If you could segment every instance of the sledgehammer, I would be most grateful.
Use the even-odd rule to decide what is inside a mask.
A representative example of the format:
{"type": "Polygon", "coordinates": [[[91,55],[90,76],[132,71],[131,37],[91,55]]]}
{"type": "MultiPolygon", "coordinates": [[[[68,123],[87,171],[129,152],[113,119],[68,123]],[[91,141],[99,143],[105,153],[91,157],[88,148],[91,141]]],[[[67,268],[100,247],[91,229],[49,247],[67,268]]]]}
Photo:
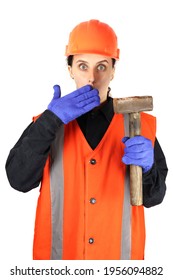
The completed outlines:
{"type": "MultiPolygon", "coordinates": [[[[117,113],[125,114],[129,114],[129,136],[131,137],[142,134],[141,133],[141,129],[140,112],[143,111],[149,111],[153,110],[153,100],[152,96],[132,96],[134,97],[118,98],[113,98],[113,102],[114,112],[117,113]]],[[[131,205],[136,206],[142,205],[143,203],[142,188],[142,168],[139,166],[134,165],[130,165],[130,193],[131,205]]]]}

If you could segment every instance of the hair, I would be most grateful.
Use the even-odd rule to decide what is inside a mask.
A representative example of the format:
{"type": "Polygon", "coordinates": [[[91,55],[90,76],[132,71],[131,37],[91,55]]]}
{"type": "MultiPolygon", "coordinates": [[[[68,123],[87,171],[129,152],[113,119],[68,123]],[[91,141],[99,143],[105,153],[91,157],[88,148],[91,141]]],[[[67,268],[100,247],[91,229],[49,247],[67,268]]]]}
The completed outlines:
{"type": "MultiPolygon", "coordinates": [[[[68,66],[72,66],[73,60],[74,55],[73,57],[73,55],[69,55],[67,58],[67,64],[68,66]]],[[[112,67],[114,67],[116,62],[116,59],[112,58],[112,67]]]]}

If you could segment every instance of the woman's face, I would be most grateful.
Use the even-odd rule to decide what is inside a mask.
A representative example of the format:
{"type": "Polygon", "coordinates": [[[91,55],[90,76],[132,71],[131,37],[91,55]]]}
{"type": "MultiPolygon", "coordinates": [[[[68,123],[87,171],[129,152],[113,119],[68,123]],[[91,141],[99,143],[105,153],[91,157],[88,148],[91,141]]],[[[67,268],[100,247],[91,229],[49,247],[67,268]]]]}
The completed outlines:
{"type": "Polygon", "coordinates": [[[107,94],[110,81],[113,79],[114,75],[115,69],[112,65],[112,60],[110,57],[106,57],[101,55],[93,54],[76,54],[78,55],[74,55],[73,60],[72,66],[68,66],[68,69],[70,73],[70,76],[74,79],[76,86],[76,88],[79,88],[88,84],[90,84],[94,88],[98,89],[100,98],[100,101],[103,102],[107,99],[107,94]]]}

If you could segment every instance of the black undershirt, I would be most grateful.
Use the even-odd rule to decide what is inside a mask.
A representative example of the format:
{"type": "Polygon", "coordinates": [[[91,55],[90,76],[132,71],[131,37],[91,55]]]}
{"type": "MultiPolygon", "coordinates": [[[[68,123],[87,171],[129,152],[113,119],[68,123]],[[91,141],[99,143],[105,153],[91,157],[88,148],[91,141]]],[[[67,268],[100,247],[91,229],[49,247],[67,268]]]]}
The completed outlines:
{"type": "Polygon", "coordinates": [[[98,109],[95,109],[81,116],[77,119],[77,121],[87,141],[93,150],[94,149],[95,149],[103,137],[108,128],[109,125],[114,115],[113,106],[113,99],[109,97],[108,97],[107,101],[102,104],[98,109]]]}

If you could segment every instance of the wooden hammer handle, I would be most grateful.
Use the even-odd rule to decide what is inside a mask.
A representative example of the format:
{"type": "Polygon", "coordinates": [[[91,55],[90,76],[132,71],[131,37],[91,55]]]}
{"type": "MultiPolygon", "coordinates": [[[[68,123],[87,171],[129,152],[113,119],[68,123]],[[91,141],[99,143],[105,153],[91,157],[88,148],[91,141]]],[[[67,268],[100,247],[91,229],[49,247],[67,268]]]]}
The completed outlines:
{"type": "MultiPolygon", "coordinates": [[[[142,168],[139,166],[134,165],[130,165],[130,189],[131,205],[136,206],[142,205],[143,203],[143,197],[142,192],[143,194],[142,187],[142,168]]],[[[141,133],[141,130],[140,113],[136,112],[134,113],[129,113],[129,136],[131,137],[142,134],[141,133]]]]}

